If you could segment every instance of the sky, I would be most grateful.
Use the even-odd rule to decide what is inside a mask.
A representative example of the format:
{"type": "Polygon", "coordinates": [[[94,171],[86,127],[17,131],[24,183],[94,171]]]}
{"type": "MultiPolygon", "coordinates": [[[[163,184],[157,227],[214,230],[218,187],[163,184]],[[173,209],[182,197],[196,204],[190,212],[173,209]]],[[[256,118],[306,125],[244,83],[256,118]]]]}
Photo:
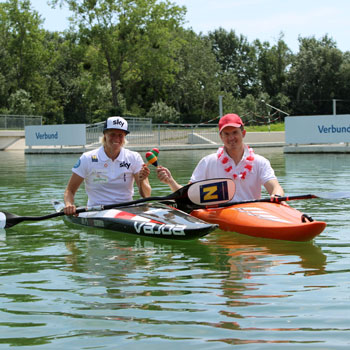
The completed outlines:
{"type": "MultiPolygon", "coordinates": [[[[267,41],[273,46],[283,32],[283,39],[291,50],[296,53],[299,47],[298,37],[309,37],[313,36],[319,40],[326,34],[333,39],[341,51],[350,51],[350,26],[349,22],[350,6],[350,0],[170,0],[174,3],[187,8],[185,28],[191,28],[196,32],[205,34],[221,27],[228,31],[234,30],[236,34],[245,36],[250,43],[257,39],[261,41],[267,41]]],[[[68,8],[52,10],[45,0],[31,0],[32,6],[45,20],[43,27],[51,31],[62,31],[68,28],[68,18],[70,14],[68,8]]]]}

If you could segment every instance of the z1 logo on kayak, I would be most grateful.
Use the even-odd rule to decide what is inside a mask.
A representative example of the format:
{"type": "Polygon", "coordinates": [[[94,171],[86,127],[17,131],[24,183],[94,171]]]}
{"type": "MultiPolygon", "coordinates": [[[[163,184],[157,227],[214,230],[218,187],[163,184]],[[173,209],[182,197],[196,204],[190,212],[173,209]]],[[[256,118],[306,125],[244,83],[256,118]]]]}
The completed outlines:
{"type": "Polygon", "coordinates": [[[172,225],[160,224],[145,222],[134,222],[134,227],[137,233],[151,234],[158,235],[175,235],[184,236],[185,234],[184,229],[185,231],[186,226],[184,225],[172,225]]]}
{"type": "Polygon", "coordinates": [[[228,182],[224,181],[223,182],[219,182],[202,185],[201,185],[199,189],[200,193],[200,199],[201,203],[209,203],[213,201],[221,201],[219,200],[225,201],[229,200],[227,183],[228,182]]]}

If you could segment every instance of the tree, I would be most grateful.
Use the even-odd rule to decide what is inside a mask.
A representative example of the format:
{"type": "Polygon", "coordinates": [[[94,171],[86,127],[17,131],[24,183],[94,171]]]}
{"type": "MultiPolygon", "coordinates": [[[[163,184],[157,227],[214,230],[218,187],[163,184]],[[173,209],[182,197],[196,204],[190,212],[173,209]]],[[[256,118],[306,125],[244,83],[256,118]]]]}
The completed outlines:
{"type": "Polygon", "coordinates": [[[0,3],[0,76],[4,77],[6,84],[6,91],[0,91],[0,102],[4,108],[9,96],[19,90],[24,90],[31,96],[31,100],[36,106],[35,110],[40,110],[40,103],[44,82],[40,71],[44,68],[47,61],[47,56],[43,45],[44,37],[44,31],[40,28],[42,20],[37,12],[31,9],[29,0],[9,0],[4,3],[0,3]]]}
{"type": "Polygon", "coordinates": [[[220,93],[220,88],[218,74],[220,67],[216,60],[214,55],[211,50],[211,43],[208,38],[195,34],[192,30],[182,32],[184,41],[180,52],[177,59],[180,69],[176,76],[176,82],[169,87],[169,100],[181,114],[184,121],[189,122],[200,122],[213,118],[213,113],[218,114],[218,97],[220,93]]]}
{"type": "Polygon", "coordinates": [[[292,61],[292,53],[286,44],[283,40],[283,36],[282,33],[277,43],[271,47],[268,42],[261,43],[258,39],[254,43],[257,54],[257,60],[261,85],[261,90],[266,93],[271,97],[275,96],[282,93],[286,93],[287,88],[286,84],[288,75],[288,69],[292,61]]]}
{"type": "Polygon", "coordinates": [[[179,114],[174,107],[167,106],[163,101],[159,101],[161,102],[156,102],[152,104],[152,106],[147,114],[147,118],[152,118],[152,122],[155,123],[165,123],[163,122],[175,123],[179,122],[179,114]]]}
{"type": "Polygon", "coordinates": [[[20,89],[13,93],[9,98],[9,111],[7,111],[11,114],[15,114],[30,115],[33,113],[34,109],[34,105],[31,101],[29,94],[24,90],[20,89]]]}
{"type": "Polygon", "coordinates": [[[339,83],[341,80],[341,68],[343,61],[343,56],[340,50],[336,49],[336,43],[326,35],[320,40],[315,39],[315,37],[305,38],[299,38],[299,53],[294,57],[289,74],[289,94],[294,101],[292,106],[295,113],[306,114],[332,114],[332,105],[331,100],[338,97],[336,95],[339,90],[339,83]]]}
{"type": "Polygon", "coordinates": [[[339,80],[339,88],[336,93],[336,98],[341,100],[337,102],[337,113],[342,114],[350,114],[350,52],[343,53],[343,61],[340,67],[339,80]]]}
{"type": "Polygon", "coordinates": [[[249,44],[247,40],[243,35],[237,36],[234,31],[227,32],[224,28],[221,28],[209,33],[208,37],[212,42],[212,49],[221,68],[221,74],[222,90],[232,93],[234,97],[243,98],[249,94],[254,96],[258,95],[260,83],[258,73],[258,67],[256,57],[255,47],[249,44]]]}
{"type": "MultiPolygon", "coordinates": [[[[112,104],[115,113],[121,112],[121,105],[119,97],[128,82],[138,80],[142,77],[141,71],[146,67],[157,64],[157,68],[152,70],[161,76],[163,71],[168,71],[173,68],[168,64],[172,62],[167,57],[174,58],[172,50],[174,46],[169,44],[164,48],[164,43],[172,40],[172,32],[183,22],[184,8],[172,5],[168,1],[162,2],[155,0],[62,0],[61,3],[67,3],[74,16],[74,22],[80,29],[81,34],[97,49],[99,54],[104,58],[103,67],[108,73],[111,88],[112,104]]],[[[60,0],[51,0],[54,6],[58,4],[60,0]]]]}

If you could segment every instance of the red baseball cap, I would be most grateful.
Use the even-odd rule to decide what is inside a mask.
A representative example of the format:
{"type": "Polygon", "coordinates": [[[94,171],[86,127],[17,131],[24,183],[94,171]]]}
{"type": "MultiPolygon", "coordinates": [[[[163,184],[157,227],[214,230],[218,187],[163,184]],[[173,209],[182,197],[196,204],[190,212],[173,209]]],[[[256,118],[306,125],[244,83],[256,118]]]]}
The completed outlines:
{"type": "Polygon", "coordinates": [[[229,126],[236,127],[240,127],[244,125],[240,117],[236,114],[227,114],[220,118],[219,123],[219,132],[221,132],[224,128],[229,126]]]}

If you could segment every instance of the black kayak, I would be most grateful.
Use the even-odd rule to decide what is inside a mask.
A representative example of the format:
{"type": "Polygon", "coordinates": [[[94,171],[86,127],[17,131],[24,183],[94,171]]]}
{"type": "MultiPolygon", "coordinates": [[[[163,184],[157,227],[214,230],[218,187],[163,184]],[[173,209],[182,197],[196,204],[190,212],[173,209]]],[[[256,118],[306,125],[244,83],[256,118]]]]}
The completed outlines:
{"type": "MultiPolygon", "coordinates": [[[[113,209],[94,211],[89,211],[81,213],[77,216],[65,216],[66,220],[75,224],[106,229],[126,233],[149,237],[163,238],[175,240],[189,240],[198,238],[206,235],[217,228],[219,225],[207,223],[173,207],[162,203],[144,203],[144,204],[122,207],[113,209]]],[[[57,212],[61,211],[64,206],[63,202],[54,201],[53,204],[57,212]]]]}

